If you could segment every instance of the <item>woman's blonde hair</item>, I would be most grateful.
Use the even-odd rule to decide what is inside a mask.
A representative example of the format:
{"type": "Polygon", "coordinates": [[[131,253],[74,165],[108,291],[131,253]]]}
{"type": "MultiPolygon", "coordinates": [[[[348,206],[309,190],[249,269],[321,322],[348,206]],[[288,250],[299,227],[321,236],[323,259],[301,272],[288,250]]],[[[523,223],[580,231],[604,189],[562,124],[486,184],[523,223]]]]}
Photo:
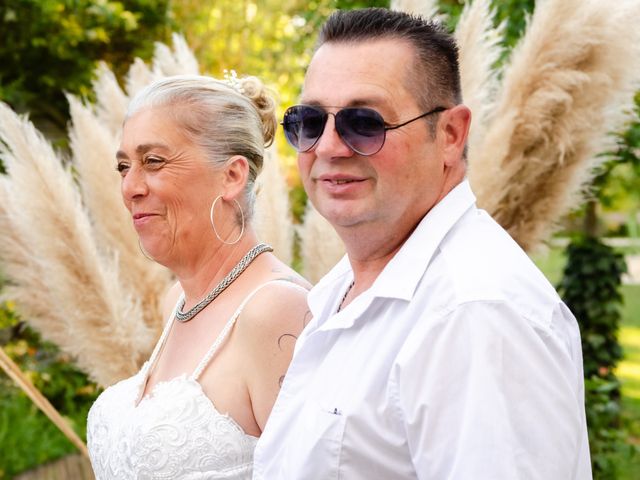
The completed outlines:
{"type": "Polygon", "coordinates": [[[176,108],[177,121],[194,143],[205,149],[213,166],[222,165],[232,156],[240,155],[246,158],[249,164],[249,175],[245,191],[245,216],[252,216],[255,197],[254,185],[256,178],[262,168],[265,148],[273,142],[277,124],[275,113],[276,102],[273,95],[257,77],[236,78],[235,74],[226,80],[219,80],[206,76],[188,75],[172,76],[154,82],[138,93],[130,103],[125,117],[125,121],[139,111],[148,108],[171,106],[176,108]]]}

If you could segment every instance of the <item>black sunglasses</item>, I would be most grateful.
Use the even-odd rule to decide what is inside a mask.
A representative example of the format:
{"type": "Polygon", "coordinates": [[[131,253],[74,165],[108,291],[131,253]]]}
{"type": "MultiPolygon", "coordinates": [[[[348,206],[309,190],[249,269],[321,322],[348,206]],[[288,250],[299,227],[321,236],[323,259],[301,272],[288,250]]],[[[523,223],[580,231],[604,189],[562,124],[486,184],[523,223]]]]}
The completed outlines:
{"type": "Polygon", "coordinates": [[[322,135],[329,115],[334,115],[336,132],[348,147],[358,154],[367,156],[372,155],[380,151],[384,144],[386,136],[386,131],[399,128],[426,116],[444,111],[446,107],[438,107],[402,123],[393,125],[386,123],[380,113],[370,108],[357,107],[340,109],[337,113],[326,112],[322,107],[306,105],[298,105],[287,108],[282,123],[287,141],[299,152],[307,152],[314,147],[322,135]]]}

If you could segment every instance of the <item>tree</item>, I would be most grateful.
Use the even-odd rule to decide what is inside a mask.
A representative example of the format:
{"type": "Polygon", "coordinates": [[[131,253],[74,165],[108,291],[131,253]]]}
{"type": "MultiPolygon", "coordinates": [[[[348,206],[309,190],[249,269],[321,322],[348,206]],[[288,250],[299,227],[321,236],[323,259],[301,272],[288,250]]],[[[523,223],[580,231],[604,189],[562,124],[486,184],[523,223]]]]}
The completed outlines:
{"type": "Polygon", "coordinates": [[[147,59],[152,51],[154,41],[167,39],[171,28],[167,9],[170,0],[6,0],[0,3],[0,99],[17,111],[30,113],[31,117],[48,135],[62,137],[68,118],[68,109],[64,92],[85,95],[90,93],[92,74],[99,60],[103,60],[120,70],[127,67],[136,55],[147,59]]]}

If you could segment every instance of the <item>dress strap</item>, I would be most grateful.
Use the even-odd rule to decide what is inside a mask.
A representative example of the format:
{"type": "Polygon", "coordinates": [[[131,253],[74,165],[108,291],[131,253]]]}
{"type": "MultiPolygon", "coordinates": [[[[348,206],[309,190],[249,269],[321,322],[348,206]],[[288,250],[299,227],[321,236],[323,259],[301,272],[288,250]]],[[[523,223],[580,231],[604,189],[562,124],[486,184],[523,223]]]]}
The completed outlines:
{"type": "Polygon", "coordinates": [[[307,291],[305,288],[291,281],[282,279],[278,279],[268,281],[260,285],[251,292],[245,298],[230,318],[206,354],[196,368],[191,376],[192,379],[197,381],[204,370],[208,365],[218,349],[223,342],[234,325],[237,319],[242,312],[247,303],[254,297],[256,293],[266,286],[276,283],[284,283],[301,289],[307,291]]]}
{"type": "Polygon", "coordinates": [[[171,313],[168,320],[166,322],[161,335],[155,346],[153,351],[149,359],[145,364],[142,372],[143,378],[142,387],[139,392],[136,400],[136,404],[140,402],[146,386],[150,373],[154,368],[160,352],[166,341],[169,332],[174,322],[175,314],[182,298],[184,297],[184,293],[182,293],[171,313]]]}

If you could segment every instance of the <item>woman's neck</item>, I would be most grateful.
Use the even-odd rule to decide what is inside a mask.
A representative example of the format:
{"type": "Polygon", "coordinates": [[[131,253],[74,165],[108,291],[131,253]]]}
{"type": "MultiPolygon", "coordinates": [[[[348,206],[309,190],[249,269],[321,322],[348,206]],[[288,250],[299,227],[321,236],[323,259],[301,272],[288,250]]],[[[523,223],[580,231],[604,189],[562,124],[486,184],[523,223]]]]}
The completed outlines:
{"type": "Polygon", "coordinates": [[[250,249],[258,243],[255,234],[251,231],[246,231],[241,240],[233,245],[225,245],[215,238],[201,248],[196,248],[184,255],[185,259],[179,265],[172,269],[181,285],[185,295],[185,309],[189,309],[201,300],[224,279],[250,249]]]}

